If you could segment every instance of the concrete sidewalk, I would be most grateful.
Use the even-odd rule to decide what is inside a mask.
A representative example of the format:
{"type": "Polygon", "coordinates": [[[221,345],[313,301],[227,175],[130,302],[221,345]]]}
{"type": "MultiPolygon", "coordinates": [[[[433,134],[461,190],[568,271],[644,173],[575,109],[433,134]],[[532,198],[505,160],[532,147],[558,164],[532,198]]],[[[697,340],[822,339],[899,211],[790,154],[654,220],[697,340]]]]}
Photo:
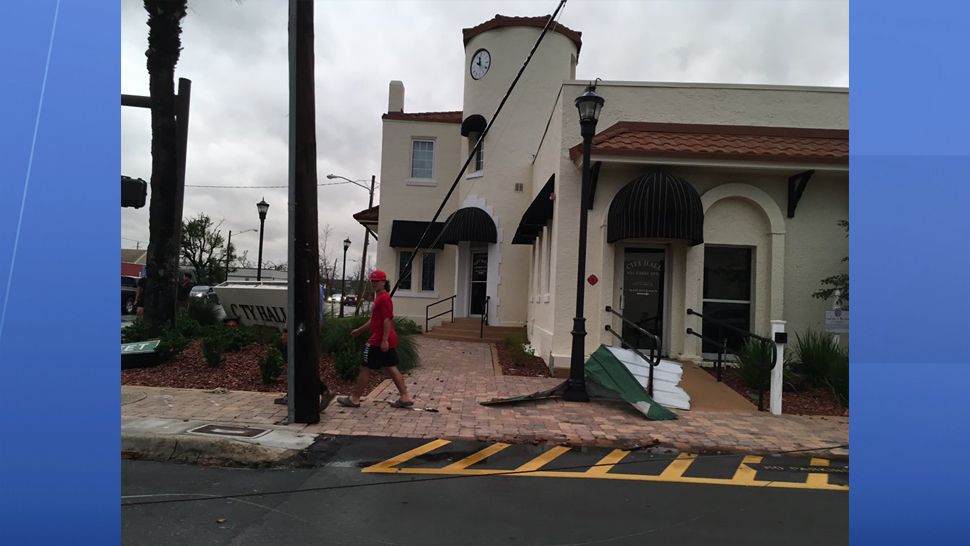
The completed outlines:
{"type": "MultiPolygon", "coordinates": [[[[451,439],[627,448],[656,444],[696,453],[719,452],[763,454],[797,450],[829,457],[848,456],[848,450],[830,448],[848,443],[848,417],[781,416],[736,408],[743,407],[696,404],[693,411],[678,411],[677,421],[649,421],[627,404],[603,403],[574,403],[550,400],[487,408],[479,403],[493,398],[523,395],[555,386],[561,379],[503,376],[498,372],[491,345],[419,337],[422,365],[406,378],[418,410],[394,409],[387,404],[398,397],[392,382],[386,380],[363,401],[361,408],[345,408],[333,403],[322,414],[318,425],[286,424],[286,407],[272,402],[280,395],[266,393],[209,391],[131,386],[122,387],[123,447],[136,452],[131,441],[138,436],[143,445],[151,435],[185,439],[191,424],[212,423],[273,430],[276,445],[265,438],[223,440],[271,449],[288,456],[320,434],[451,439]]],[[[269,459],[268,455],[250,454],[247,459],[269,459]]],[[[173,447],[166,443],[159,451],[173,447]]]]}

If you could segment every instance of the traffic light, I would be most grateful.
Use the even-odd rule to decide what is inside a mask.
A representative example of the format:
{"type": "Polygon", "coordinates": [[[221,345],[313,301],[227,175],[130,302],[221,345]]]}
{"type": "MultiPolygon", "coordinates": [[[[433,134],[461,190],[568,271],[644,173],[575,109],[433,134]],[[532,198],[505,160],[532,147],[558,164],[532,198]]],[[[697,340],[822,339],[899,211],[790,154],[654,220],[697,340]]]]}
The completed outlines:
{"type": "Polygon", "coordinates": [[[140,208],[145,205],[147,194],[147,185],[146,181],[121,175],[121,207],[127,207],[140,208]]]}

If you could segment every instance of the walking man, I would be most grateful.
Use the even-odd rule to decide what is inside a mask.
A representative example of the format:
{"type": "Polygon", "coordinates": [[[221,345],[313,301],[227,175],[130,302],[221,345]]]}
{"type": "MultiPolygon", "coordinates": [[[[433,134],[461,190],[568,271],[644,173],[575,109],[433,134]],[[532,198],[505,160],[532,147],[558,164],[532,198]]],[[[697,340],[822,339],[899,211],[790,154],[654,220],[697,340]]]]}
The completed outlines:
{"type": "Polygon", "coordinates": [[[370,370],[379,370],[386,367],[401,397],[390,405],[394,407],[405,408],[413,406],[413,401],[408,393],[403,375],[397,368],[398,361],[396,352],[397,336],[393,326],[393,306],[388,290],[386,273],[375,269],[369,277],[375,296],[370,321],[353,330],[351,334],[356,337],[366,330],[370,330],[371,335],[364,348],[363,362],[351,395],[337,398],[338,405],[349,407],[359,407],[361,398],[369,379],[370,370]]]}

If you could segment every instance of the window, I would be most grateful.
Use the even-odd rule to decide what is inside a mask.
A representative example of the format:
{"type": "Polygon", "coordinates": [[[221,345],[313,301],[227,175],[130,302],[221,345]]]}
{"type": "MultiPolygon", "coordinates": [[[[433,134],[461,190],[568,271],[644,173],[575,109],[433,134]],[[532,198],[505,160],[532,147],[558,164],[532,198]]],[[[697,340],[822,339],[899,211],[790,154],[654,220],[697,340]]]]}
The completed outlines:
{"type": "MultiPolygon", "coordinates": [[[[727,339],[728,347],[733,351],[739,349],[745,341],[744,336],[722,327],[707,319],[714,319],[745,331],[751,331],[752,275],[753,249],[748,247],[732,247],[706,246],[705,251],[703,297],[703,335],[715,339],[727,339]]],[[[717,345],[704,341],[703,353],[717,353],[717,345]]]]}
{"type": "Polygon", "coordinates": [[[426,291],[434,291],[435,275],[435,269],[436,257],[435,253],[429,252],[423,253],[422,268],[422,283],[421,290],[426,291]]]}
{"type": "MultiPolygon", "coordinates": [[[[480,173],[484,168],[484,154],[485,142],[483,140],[481,145],[476,152],[473,163],[473,172],[480,173]]],[[[473,150],[477,143],[481,133],[476,133],[474,132],[469,134],[468,144],[469,150],[473,150]]]]}
{"type": "Polygon", "coordinates": [[[401,251],[399,257],[399,268],[398,273],[400,281],[398,285],[400,289],[407,290],[411,290],[411,270],[408,268],[406,275],[405,272],[408,261],[410,258],[412,253],[408,251],[401,251]]]}
{"type": "Polygon", "coordinates": [[[411,178],[418,179],[433,179],[434,150],[434,141],[430,140],[412,140],[412,146],[411,169],[411,178]]]}

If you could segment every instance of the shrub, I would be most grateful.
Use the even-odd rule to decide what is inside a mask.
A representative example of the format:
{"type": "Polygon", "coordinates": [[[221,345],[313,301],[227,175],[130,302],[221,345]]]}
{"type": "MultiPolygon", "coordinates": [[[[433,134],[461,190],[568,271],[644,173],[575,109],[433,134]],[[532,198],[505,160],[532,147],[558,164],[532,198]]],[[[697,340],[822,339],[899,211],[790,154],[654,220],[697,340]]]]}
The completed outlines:
{"type": "Polygon", "coordinates": [[[247,326],[228,327],[220,324],[216,331],[225,340],[225,350],[229,352],[235,352],[240,350],[250,344],[260,340],[260,334],[255,328],[247,326]]]}
{"type": "Polygon", "coordinates": [[[155,326],[150,325],[141,319],[137,319],[121,330],[121,343],[130,343],[144,341],[151,339],[155,339],[159,337],[161,333],[161,329],[155,326]]]}
{"type": "Polygon", "coordinates": [[[398,335],[398,346],[396,350],[398,358],[398,369],[403,373],[411,370],[419,366],[420,360],[417,349],[417,345],[413,335],[398,335]]]}
{"type": "Polygon", "coordinates": [[[334,354],[335,368],[339,376],[345,380],[349,381],[353,380],[357,377],[362,357],[362,353],[350,348],[346,348],[334,354]]]}
{"type": "Polygon", "coordinates": [[[203,338],[201,346],[203,354],[207,362],[210,367],[218,367],[223,361],[226,344],[226,338],[217,333],[213,333],[203,338]]]}
{"type": "Polygon", "coordinates": [[[525,350],[525,345],[529,342],[524,336],[518,335],[512,335],[504,337],[502,344],[508,348],[512,362],[515,367],[523,367],[528,363],[531,353],[525,350]]]}
{"type": "Polygon", "coordinates": [[[805,375],[814,387],[826,385],[829,375],[830,368],[843,358],[847,358],[845,349],[841,348],[830,335],[809,328],[803,335],[796,335],[796,343],[797,365],[798,371],[805,375]]]}
{"type": "Polygon", "coordinates": [[[738,362],[738,371],[748,386],[752,388],[761,390],[769,388],[772,363],[770,344],[749,337],[737,352],[738,362]]]}
{"type": "Polygon", "coordinates": [[[160,336],[160,342],[155,351],[156,354],[162,362],[169,360],[183,351],[188,344],[188,339],[183,336],[177,329],[166,329],[160,336]]]}
{"type": "Polygon", "coordinates": [[[359,354],[367,340],[367,333],[355,338],[349,332],[368,321],[369,317],[349,317],[329,319],[321,327],[321,351],[335,355],[349,348],[355,348],[359,354]]]}
{"type": "Polygon", "coordinates": [[[187,315],[201,326],[210,326],[221,323],[214,304],[194,298],[189,303],[187,310],[187,315]]]}
{"type": "Polygon", "coordinates": [[[847,354],[843,350],[843,354],[833,361],[829,368],[827,382],[832,389],[839,402],[847,407],[849,400],[849,359],[847,354]]]}
{"type": "Polygon", "coordinates": [[[273,384],[280,376],[284,369],[284,360],[282,354],[276,349],[271,349],[261,362],[260,367],[261,377],[263,384],[273,384]]]}
{"type": "Polygon", "coordinates": [[[183,337],[189,340],[197,338],[201,336],[205,333],[205,329],[194,319],[184,312],[180,311],[176,317],[174,329],[183,337]]]}
{"type": "Polygon", "coordinates": [[[394,320],[394,327],[399,337],[403,335],[414,335],[423,333],[421,327],[412,320],[405,318],[396,317],[394,320]]]}

